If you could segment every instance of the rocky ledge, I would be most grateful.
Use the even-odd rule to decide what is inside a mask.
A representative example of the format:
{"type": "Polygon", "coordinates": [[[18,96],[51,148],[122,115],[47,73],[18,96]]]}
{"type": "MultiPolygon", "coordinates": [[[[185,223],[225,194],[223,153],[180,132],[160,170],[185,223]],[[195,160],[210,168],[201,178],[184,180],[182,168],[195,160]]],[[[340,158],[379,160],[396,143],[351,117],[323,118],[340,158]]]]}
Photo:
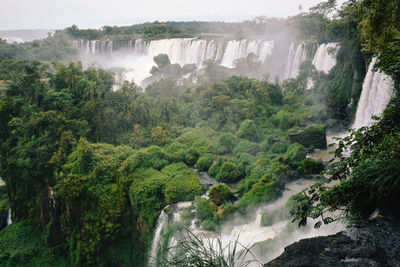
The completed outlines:
{"type": "Polygon", "coordinates": [[[362,226],[351,228],[345,231],[329,236],[306,239],[301,240],[285,248],[284,253],[277,258],[264,265],[264,267],[289,266],[305,266],[309,267],[316,266],[394,266],[400,266],[400,222],[397,217],[378,215],[375,218],[369,221],[362,226]]]}

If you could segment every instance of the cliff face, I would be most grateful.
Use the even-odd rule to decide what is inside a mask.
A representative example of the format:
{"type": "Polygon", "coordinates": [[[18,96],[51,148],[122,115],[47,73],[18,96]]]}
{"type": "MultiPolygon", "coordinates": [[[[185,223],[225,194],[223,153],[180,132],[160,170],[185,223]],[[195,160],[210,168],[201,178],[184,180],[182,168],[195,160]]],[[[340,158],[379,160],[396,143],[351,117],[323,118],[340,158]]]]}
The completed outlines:
{"type": "Polygon", "coordinates": [[[375,266],[400,266],[400,221],[394,217],[388,217],[380,215],[371,220],[364,225],[359,227],[352,228],[344,232],[329,236],[312,238],[301,240],[287,247],[282,255],[270,262],[264,265],[264,267],[286,266],[375,266]]]}

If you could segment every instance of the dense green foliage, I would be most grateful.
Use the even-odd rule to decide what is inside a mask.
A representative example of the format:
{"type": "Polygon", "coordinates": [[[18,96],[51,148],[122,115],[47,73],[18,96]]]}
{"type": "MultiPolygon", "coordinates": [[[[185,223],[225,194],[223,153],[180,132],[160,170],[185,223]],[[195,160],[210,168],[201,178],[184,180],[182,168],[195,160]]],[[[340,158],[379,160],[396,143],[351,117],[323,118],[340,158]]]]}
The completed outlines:
{"type": "Polygon", "coordinates": [[[77,59],[77,53],[76,49],[72,47],[71,42],[66,34],[60,31],[56,31],[54,35],[47,38],[43,40],[35,40],[31,42],[22,43],[18,44],[17,43],[9,44],[4,40],[0,38],[0,62],[4,60],[10,59],[19,60],[38,60],[50,62],[55,61],[64,61],[73,59],[77,59]]]}
{"type": "MultiPolygon", "coordinates": [[[[282,189],[278,177],[299,175],[298,166],[280,162],[279,155],[268,155],[269,145],[264,153],[258,154],[264,146],[256,143],[270,135],[279,136],[280,140],[288,140],[287,131],[273,128],[274,114],[285,108],[287,113],[296,115],[297,111],[285,104],[278,85],[252,79],[236,77],[214,84],[198,86],[192,89],[177,86],[177,95],[158,94],[156,87],[148,93],[141,92],[135,85],[126,82],[116,91],[111,90],[115,80],[111,73],[91,68],[84,70],[80,64],[56,64],[49,66],[38,62],[20,61],[2,61],[1,66],[2,74],[6,82],[6,89],[1,95],[0,115],[2,124],[1,175],[6,182],[14,222],[29,221],[44,233],[47,246],[67,248],[68,261],[73,264],[107,265],[122,261],[128,264],[138,264],[144,261],[158,213],[166,204],[189,200],[205,192],[198,176],[188,167],[197,164],[199,169],[207,171],[221,181],[230,183],[250,179],[254,186],[248,183],[241,202],[237,206],[229,203],[235,199],[227,186],[220,185],[210,191],[211,200],[197,199],[197,215],[205,229],[218,229],[220,223],[239,207],[241,211],[246,211],[253,204],[274,199],[282,189]],[[262,177],[267,172],[276,177],[271,180],[262,177]],[[216,153],[221,155],[213,165],[216,153]],[[266,165],[261,169],[257,164],[266,165]],[[265,96],[261,102],[259,95],[265,96]]],[[[305,117],[314,111],[300,104],[299,108],[305,117]]],[[[292,163],[300,161],[300,157],[291,158],[292,163]]],[[[285,141],[274,143],[283,145],[286,151],[285,141]]]]}
{"type": "MultiPolygon", "coordinates": [[[[203,229],[217,231],[237,212],[247,216],[257,204],[275,200],[284,190],[284,182],[306,175],[318,174],[326,167],[323,163],[306,158],[307,152],[317,148],[326,148],[326,128],[349,122],[359,95],[367,61],[375,52],[379,52],[379,67],[394,78],[398,93],[400,78],[400,50],[397,0],[376,1],[348,1],[335,18],[328,17],[334,10],[333,1],[323,2],[311,10],[283,21],[261,18],[241,23],[158,22],[124,27],[104,27],[100,30],[81,30],[73,26],[45,40],[22,44],[10,44],[0,41],[0,175],[6,183],[7,199],[1,187],[0,213],[12,208],[13,225],[0,232],[0,265],[11,266],[17,265],[142,266],[146,260],[158,214],[166,205],[195,199],[195,206],[182,214],[182,221],[169,226],[168,238],[182,225],[187,225],[195,215],[203,229]],[[310,46],[318,42],[341,41],[337,64],[329,74],[317,73],[309,60],[302,64],[299,76],[281,83],[236,76],[220,79],[236,72],[208,62],[197,84],[179,82],[177,77],[187,73],[192,66],[172,65],[167,55],[157,55],[145,92],[129,81],[116,83],[115,74],[99,69],[82,67],[82,63],[53,63],[49,65],[38,61],[65,60],[75,53],[64,34],[83,39],[114,39],[188,37],[205,33],[228,33],[239,38],[247,28],[250,36],[280,31],[292,26],[296,38],[310,46]],[[221,183],[209,190],[209,199],[200,197],[206,190],[192,168],[207,172],[221,183]],[[313,90],[307,90],[307,80],[311,76],[315,81],[313,90]],[[383,16],[385,28],[377,24],[383,16]],[[368,51],[362,51],[363,42],[367,43],[368,51]]],[[[392,206],[399,201],[399,147],[400,103],[397,95],[379,122],[369,128],[356,131],[341,141],[335,155],[340,159],[328,167],[329,181],[336,180],[340,182],[331,187],[324,183],[317,184],[290,201],[284,213],[293,207],[293,213],[304,225],[309,217],[321,217],[325,224],[337,219],[325,215],[330,211],[342,209],[350,219],[365,219],[376,206],[392,206]],[[351,147],[352,153],[348,158],[343,153],[346,147],[351,147]]],[[[257,68],[257,62],[250,58],[238,63],[238,69],[257,68]]],[[[272,223],[269,214],[262,217],[263,226],[272,223]]]]}
{"type": "Polygon", "coordinates": [[[364,1],[348,6],[346,10],[356,13],[361,10],[365,12],[364,17],[358,21],[361,30],[371,52],[380,52],[378,66],[394,79],[395,96],[378,121],[371,126],[351,131],[349,136],[338,139],[338,147],[335,152],[336,160],[329,165],[327,172],[330,178],[327,182],[314,185],[297,196],[298,202],[293,208],[292,213],[301,225],[306,225],[308,217],[321,219],[314,225],[319,228],[322,223],[327,224],[342,218],[352,223],[366,220],[376,208],[388,208],[398,212],[398,207],[400,192],[398,163],[399,165],[399,123],[400,113],[399,83],[400,79],[399,72],[400,47],[399,42],[398,13],[399,1],[393,0],[391,1],[364,1]],[[332,181],[339,181],[333,186],[327,185],[332,181]],[[345,151],[351,151],[350,156],[345,151]],[[335,211],[342,211],[339,213],[331,213],[335,211]]]}

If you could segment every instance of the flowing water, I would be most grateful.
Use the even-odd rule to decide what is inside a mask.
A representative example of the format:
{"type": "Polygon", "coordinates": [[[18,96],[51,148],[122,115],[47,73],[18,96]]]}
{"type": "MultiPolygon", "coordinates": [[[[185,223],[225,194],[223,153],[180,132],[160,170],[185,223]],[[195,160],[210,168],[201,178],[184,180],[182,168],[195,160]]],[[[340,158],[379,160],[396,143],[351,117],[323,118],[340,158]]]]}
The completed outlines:
{"type": "MultiPolygon", "coordinates": [[[[230,246],[235,239],[241,244],[251,249],[259,262],[266,262],[274,258],[283,252],[284,247],[303,238],[333,234],[344,229],[344,226],[340,224],[333,224],[321,227],[319,230],[314,230],[311,226],[301,229],[297,229],[289,220],[284,207],[289,197],[312,185],[316,180],[299,179],[293,182],[287,183],[282,196],[272,203],[263,204],[255,207],[253,216],[245,217],[238,215],[222,228],[221,233],[217,233],[210,231],[201,230],[195,218],[188,229],[196,236],[205,240],[217,238],[221,241],[223,247],[230,246]],[[263,214],[268,214],[272,219],[272,223],[268,226],[262,226],[261,219],[263,214]]],[[[162,244],[162,240],[158,234],[161,230],[167,228],[168,224],[179,220],[183,210],[193,204],[193,202],[185,202],[176,204],[170,220],[165,220],[165,212],[161,213],[158,221],[150,257],[155,258],[162,244]]],[[[168,244],[173,247],[178,241],[176,237],[172,237],[168,244]]],[[[218,250],[218,246],[216,242],[210,243],[215,246],[214,250],[218,250]]],[[[151,266],[157,266],[154,262],[149,261],[151,266]]],[[[237,252],[239,252],[244,249],[239,246],[237,252]]],[[[256,262],[254,266],[260,266],[256,262]]]]}
{"type": "Polygon", "coordinates": [[[12,224],[11,213],[11,209],[9,209],[8,212],[7,222],[7,226],[10,226],[8,225],[12,224]]]}
{"type": "MultiPolygon", "coordinates": [[[[231,40],[187,38],[174,38],[149,41],[145,41],[141,39],[133,40],[77,40],[73,41],[73,45],[79,49],[83,60],[89,65],[94,63],[106,68],[123,68],[125,71],[125,79],[141,84],[144,79],[150,76],[149,72],[155,64],[153,60],[154,56],[161,54],[167,54],[172,64],[178,64],[181,66],[188,64],[195,64],[198,70],[204,67],[204,62],[211,61],[228,68],[234,68],[236,65],[236,60],[245,58],[252,53],[257,56],[259,61],[266,64],[272,64],[267,60],[276,53],[280,49],[274,49],[274,41],[270,40],[250,40],[246,39],[238,40],[231,40]]],[[[292,43],[286,53],[277,57],[284,58],[284,69],[276,74],[282,80],[289,78],[295,78],[299,73],[300,64],[307,59],[307,50],[304,43],[297,44],[292,43]]],[[[317,69],[323,71],[329,71],[336,63],[336,53],[329,50],[336,48],[336,43],[328,43],[320,46],[316,52],[313,62],[317,69]]],[[[265,70],[266,74],[270,71],[275,72],[273,64],[265,70]]]]}
{"type": "Polygon", "coordinates": [[[336,64],[336,59],[337,53],[339,49],[339,44],[337,43],[327,43],[325,44],[321,44],[317,50],[312,62],[313,66],[314,65],[318,71],[322,71],[327,74],[336,64]]]}
{"type": "Polygon", "coordinates": [[[368,71],[364,80],[362,91],[358,104],[355,120],[352,127],[357,129],[361,127],[370,125],[375,121],[371,118],[373,115],[380,116],[388,104],[393,95],[393,89],[394,85],[391,77],[377,70],[376,73],[373,69],[377,59],[374,57],[369,66],[368,71]]]}
{"type": "Polygon", "coordinates": [[[284,76],[282,77],[285,79],[291,78],[295,78],[298,76],[301,63],[305,61],[307,58],[307,51],[304,43],[301,43],[296,46],[295,43],[292,43],[289,49],[289,53],[287,59],[287,64],[284,76]]]}
{"type": "Polygon", "coordinates": [[[244,58],[253,53],[258,56],[261,62],[265,62],[272,52],[273,46],[273,41],[255,40],[234,40],[230,41],[218,40],[209,40],[193,38],[174,38],[149,41],[144,41],[140,39],[132,41],[90,40],[74,40],[73,45],[78,48],[83,56],[90,57],[98,59],[99,55],[106,57],[100,60],[100,65],[109,68],[123,68],[127,69],[127,79],[134,79],[139,85],[145,78],[150,76],[149,70],[155,65],[152,57],[162,54],[167,54],[172,64],[176,63],[182,66],[189,64],[195,64],[198,68],[202,68],[205,61],[212,61],[229,68],[233,68],[237,59],[244,58]]]}

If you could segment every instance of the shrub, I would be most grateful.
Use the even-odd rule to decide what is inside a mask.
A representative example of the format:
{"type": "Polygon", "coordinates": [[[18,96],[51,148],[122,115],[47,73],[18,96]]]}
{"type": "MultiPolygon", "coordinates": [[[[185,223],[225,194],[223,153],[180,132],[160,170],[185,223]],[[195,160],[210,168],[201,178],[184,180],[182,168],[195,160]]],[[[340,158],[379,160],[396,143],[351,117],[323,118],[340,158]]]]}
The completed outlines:
{"type": "Polygon", "coordinates": [[[196,212],[197,218],[203,221],[204,220],[208,219],[212,220],[213,219],[215,210],[214,209],[210,204],[208,200],[202,197],[197,197],[195,198],[196,208],[196,212]]]}
{"type": "Polygon", "coordinates": [[[185,148],[185,146],[181,143],[177,142],[173,142],[167,147],[166,152],[172,154],[180,150],[186,149],[185,148]]]}
{"type": "Polygon", "coordinates": [[[227,159],[222,157],[219,157],[215,163],[210,167],[208,172],[211,176],[216,177],[220,171],[221,168],[223,164],[227,159]]]}
{"type": "Polygon", "coordinates": [[[183,220],[186,220],[193,219],[194,215],[194,213],[189,210],[186,210],[182,212],[180,216],[183,220]]]}
{"type": "Polygon", "coordinates": [[[232,161],[228,160],[229,161],[224,162],[216,178],[218,181],[230,183],[231,182],[235,182],[239,179],[241,174],[239,169],[237,165],[232,161]]]}
{"type": "Polygon", "coordinates": [[[271,165],[272,168],[272,172],[278,177],[283,178],[289,176],[293,174],[293,170],[292,172],[291,169],[288,165],[283,164],[279,162],[275,162],[271,165]]]}
{"type": "Polygon", "coordinates": [[[216,231],[217,227],[217,225],[214,221],[207,219],[205,220],[201,223],[201,227],[205,230],[212,231],[216,231]]]}
{"type": "Polygon", "coordinates": [[[230,201],[234,199],[234,196],[230,189],[227,185],[223,184],[218,184],[210,189],[208,193],[208,195],[211,201],[218,205],[218,206],[223,204],[228,201],[230,201]]]}
{"type": "Polygon", "coordinates": [[[171,155],[170,153],[170,159],[168,159],[172,162],[184,162],[186,157],[187,156],[185,151],[182,149],[181,149],[177,151],[172,153],[171,155]]]}
{"type": "Polygon", "coordinates": [[[265,175],[260,181],[253,185],[252,189],[243,195],[243,197],[239,200],[238,205],[239,210],[243,213],[247,213],[251,211],[252,206],[259,203],[272,200],[280,196],[283,189],[284,189],[284,185],[280,183],[279,179],[273,178],[269,175],[265,175]]]}
{"type": "Polygon", "coordinates": [[[227,147],[222,145],[218,145],[215,151],[217,153],[215,154],[221,155],[228,154],[226,153],[230,152],[227,147]]]}
{"type": "Polygon", "coordinates": [[[254,121],[247,119],[241,123],[238,131],[238,135],[239,137],[250,141],[257,142],[259,138],[258,130],[254,121]]]}
{"type": "Polygon", "coordinates": [[[222,208],[218,215],[219,215],[220,219],[225,220],[229,219],[233,213],[237,210],[237,206],[231,203],[227,203],[222,205],[222,208]]]}
{"type": "Polygon", "coordinates": [[[167,203],[175,203],[181,201],[187,201],[193,199],[194,197],[203,193],[203,187],[200,183],[200,178],[194,173],[183,163],[178,163],[169,165],[162,170],[162,173],[168,174],[170,176],[164,190],[165,195],[165,199],[167,203]]]}
{"type": "Polygon", "coordinates": [[[208,171],[212,164],[214,160],[214,158],[212,154],[205,154],[198,159],[196,163],[196,168],[200,171],[208,171]]]}
{"type": "Polygon", "coordinates": [[[283,153],[285,153],[288,147],[287,143],[277,142],[275,143],[271,146],[271,152],[274,153],[278,154],[283,153]]]}
{"type": "Polygon", "coordinates": [[[290,145],[287,150],[287,155],[289,159],[293,162],[299,162],[305,159],[306,159],[307,151],[307,149],[302,145],[298,143],[294,143],[290,145]]]}
{"type": "Polygon", "coordinates": [[[252,168],[250,173],[243,179],[238,183],[238,192],[239,192],[242,197],[243,195],[243,194],[251,190],[252,186],[258,182],[259,182],[261,178],[265,175],[266,169],[263,167],[258,166],[253,168],[252,168]]]}
{"type": "Polygon", "coordinates": [[[233,153],[236,155],[243,152],[248,153],[253,155],[257,155],[255,154],[260,151],[260,148],[258,144],[251,142],[247,140],[241,140],[238,145],[234,148],[233,153]]]}
{"type": "Polygon", "coordinates": [[[259,144],[259,146],[261,151],[268,151],[270,149],[271,145],[268,141],[269,140],[265,140],[263,141],[259,144]]]}
{"type": "Polygon", "coordinates": [[[227,152],[232,152],[233,149],[235,144],[235,140],[236,138],[232,134],[226,133],[219,136],[219,145],[225,147],[227,152]]]}
{"type": "Polygon", "coordinates": [[[281,128],[279,129],[286,130],[292,128],[297,122],[298,124],[298,119],[291,113],[285,111],[281,111],[271,117],[272,121],[275,126],[281,128]]]}
{"type": "Polygon", "coordinates": [[[177,163],[175,163],[165,166],[161,171],[161,172],[166,174],[170,176],[172,176],[179,173],[183,171],[189,171],[190,173],[190,170],[185,163],[181,162],[177,163]]]}
{"type": "Polygon", "coordinates": [[[185,154],[185,156],[184,160],[187,165],[192,166],[197,162],[199,156],[199,152],[195,149],[194,148],[190,148],[185,154]]]}

